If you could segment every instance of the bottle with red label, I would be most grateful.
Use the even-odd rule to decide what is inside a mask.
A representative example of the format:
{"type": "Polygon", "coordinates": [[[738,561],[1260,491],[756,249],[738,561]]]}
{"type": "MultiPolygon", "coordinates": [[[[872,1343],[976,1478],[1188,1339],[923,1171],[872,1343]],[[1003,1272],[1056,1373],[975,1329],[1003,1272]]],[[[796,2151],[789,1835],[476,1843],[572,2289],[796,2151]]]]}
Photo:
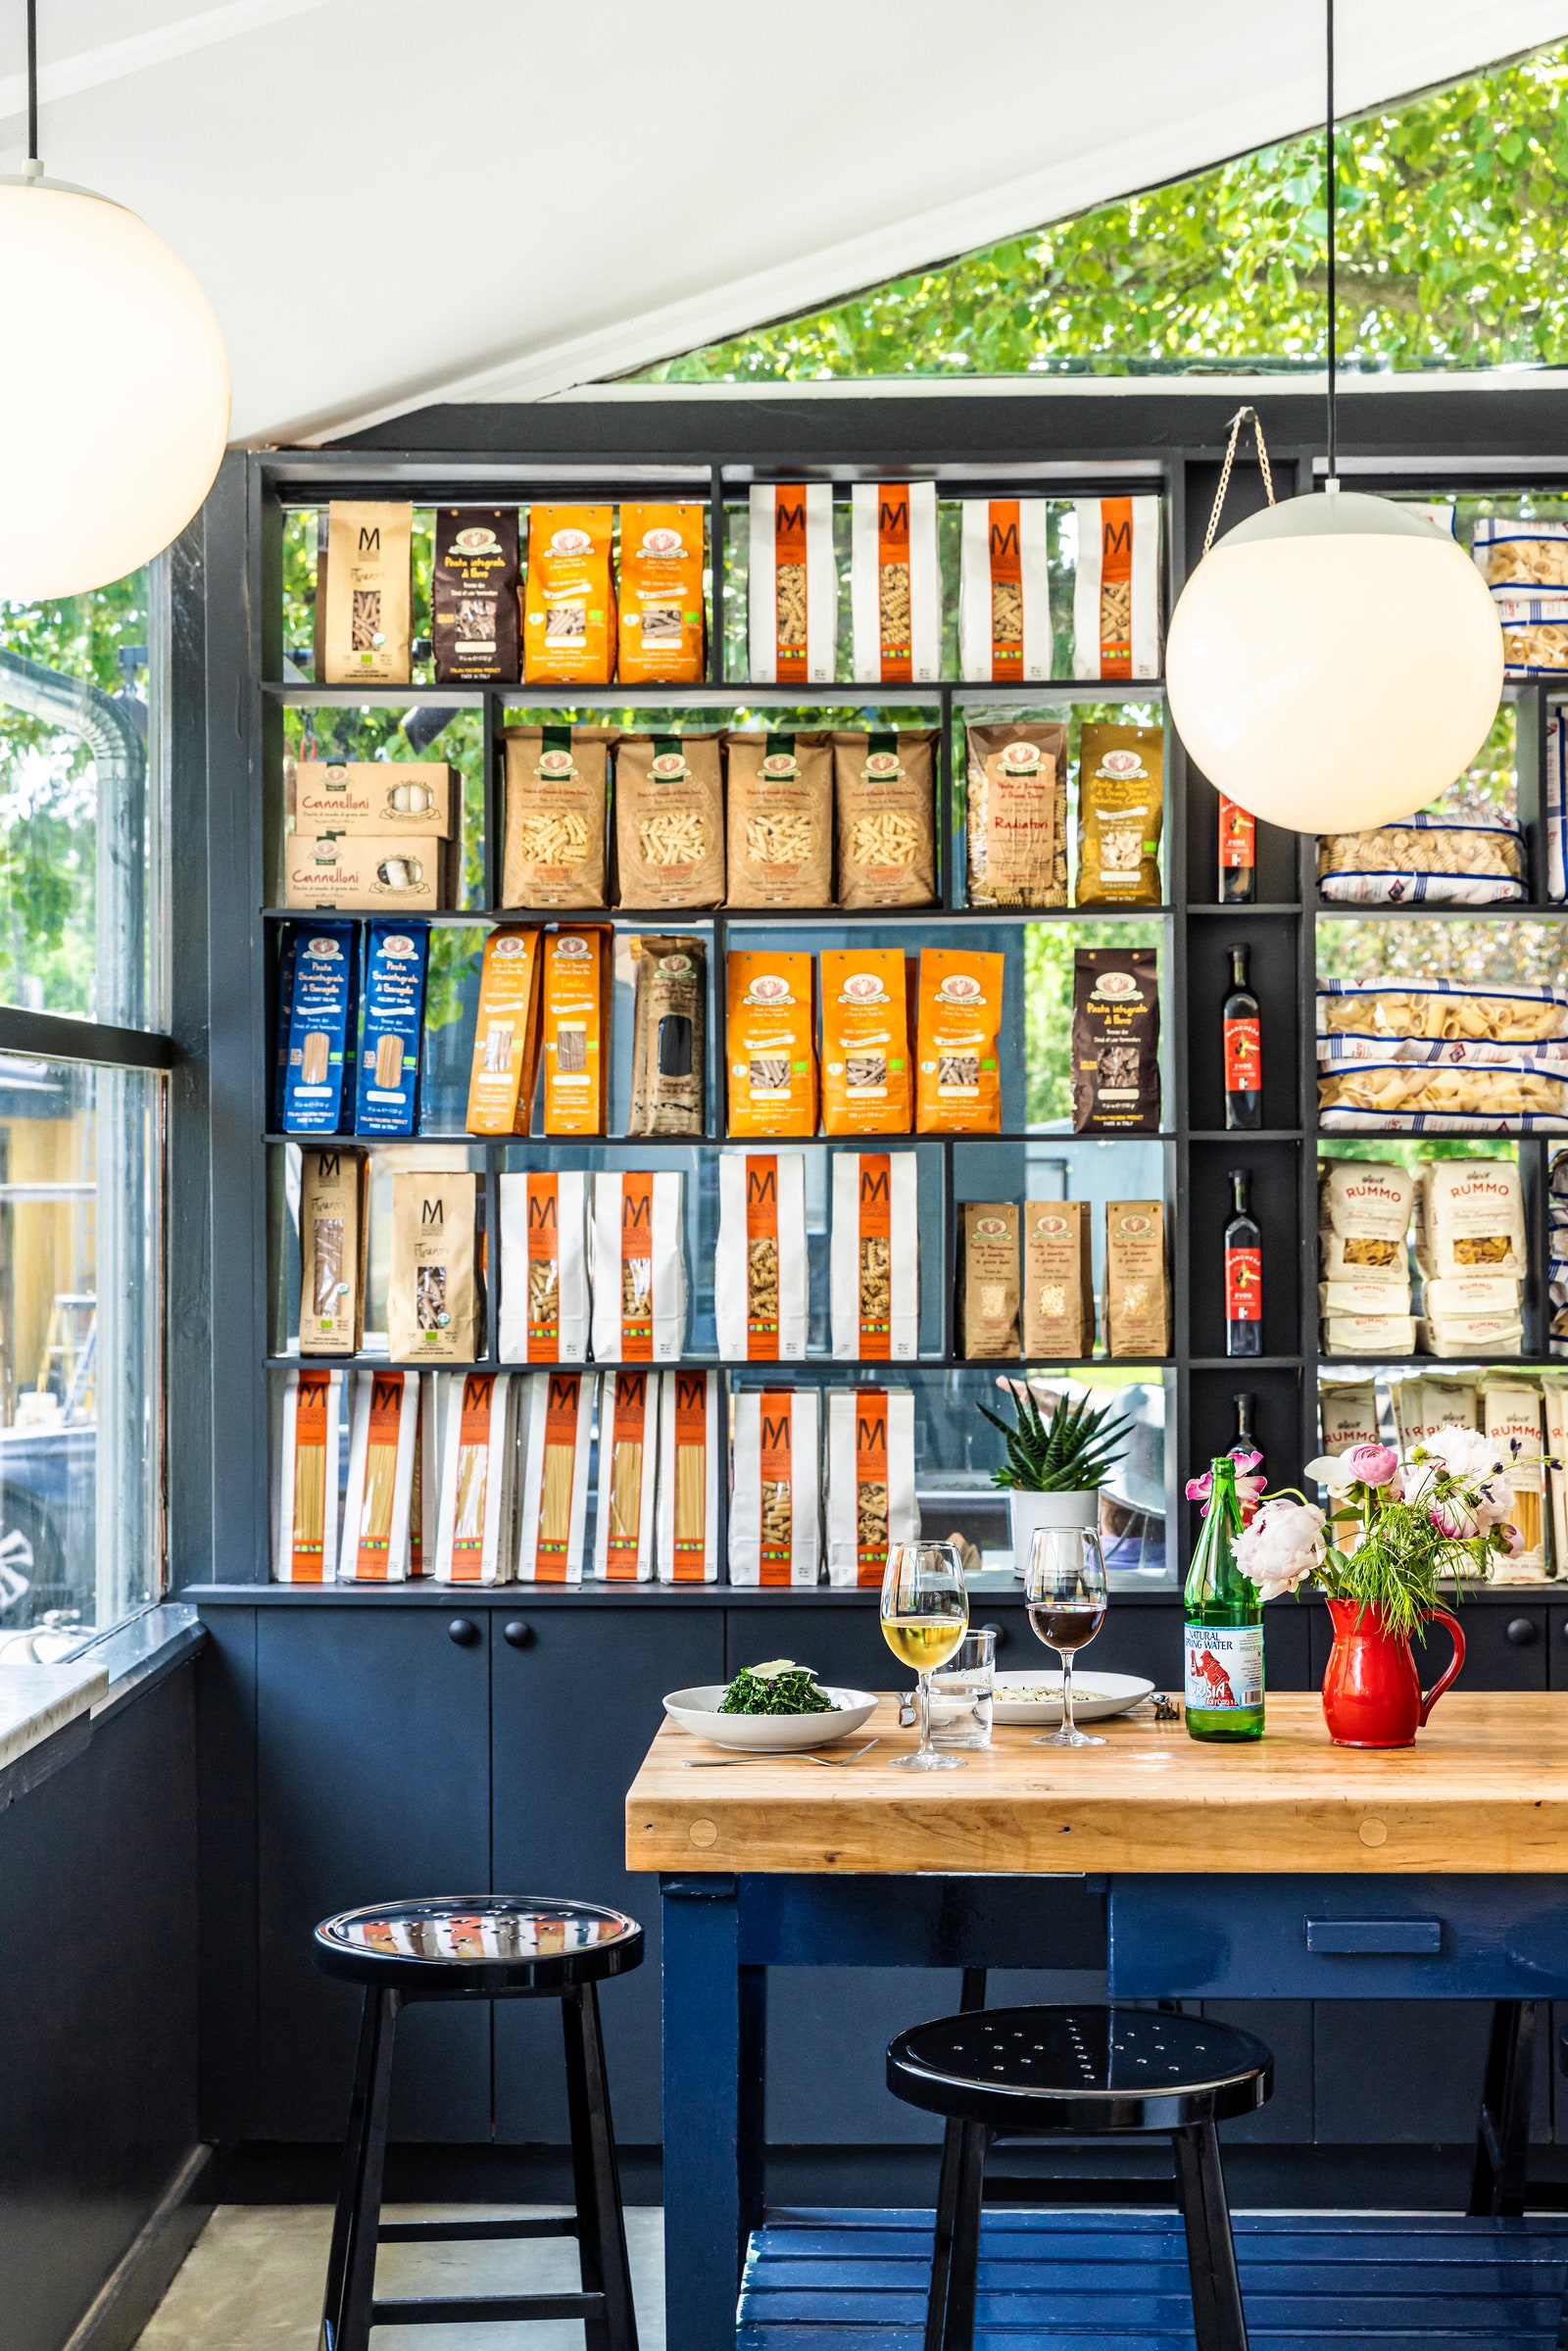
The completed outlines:
{"type": "Polygon", "coordinates": [[[1226,1128],[1232,1130],[1256,1130],[1261,1124],[1260,1006],[1249,984],[1249,949],[1245,946],[1232,946],[1229,951],[1232,969],[1232,986],[1223,1005],[1222,1022],[1226,1128]]]}
{"type": "Polygon", "coordinates": [[[1220,903],[1233,905],[1251,904],[1255,898],[1255,821],[1252,814],[1220,795],[1218,806],[1218,896],[1220,903]]]}
{"type": "Polygon", "coordinates": [[[1234,1211],[1224,1231],[1224,1265],[1226,1317],[1226,1351],[1228,1356],[1255,1356],[1261,1352],[1261,1235],[1250,1209],[1250,1177],[1247,1170],[1231,1170],[1234,1211]]]}
{"type": "MultiPolygon", "coordinates": [[[[1240,1492],[1241,1460],[1260,1453],[1252,1428],[1254,1397],[1251,1392],[1238,1392],[1232,1397],[1236,1413],[1236,1435],[1230,1449],[1232,1458],[1238,1461],[1238,1505],[1243,1531],[1250,1525],[1259,1506],[1259,1498],[1244,1498],[1240,1492]]],[[[1246,1474],[1254,1476],[1261,1465],[1260,1459],[1255,1468],[1246,1474]]]]}

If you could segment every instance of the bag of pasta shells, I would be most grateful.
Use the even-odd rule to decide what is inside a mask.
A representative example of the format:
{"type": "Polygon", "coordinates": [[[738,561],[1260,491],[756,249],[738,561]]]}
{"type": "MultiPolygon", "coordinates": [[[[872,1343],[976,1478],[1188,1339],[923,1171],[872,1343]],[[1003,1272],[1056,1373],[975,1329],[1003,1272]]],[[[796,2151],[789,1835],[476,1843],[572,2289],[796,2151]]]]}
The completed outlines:
{"type": "Polygon", "coordinates": [[[1421,1040],[1467,1047],[1471,1058],[1483,1048],[1502,1048],[1496,1058],[1513,1058],[1510,1048],[1568,1041],[1568,989],[1556,986],[1489,988],[1446,979],[1353,981],[1320,977],[1317,986],[1317,1032],[1337,1040],[1337,1053],[1346,1050],[1342,1041],[1358,1040],[1370,1050],[1364,1057],[1378,1057],[1392,1041],[1421,1040]]]}
{"type": "Polygon", "coordinates": [[[966,839],[969,906],[1047,906],[1067,905],[1067,862],[1066,726],[1059,722],[971,725],[967,727],[966,839]]]}
{"type": "Polygon", "coordinates": [[[606,903],[606,832],[609,752],[618,735],[614,728],[525,725],[501,729],[506,764],[505,855],[501,904],[506,907],[602,907],[606,903]]]}
{"type": "Polygon", "coordinates": [[[825,907],[832,904],[832,748],[826,733],[731,733],[725,737],[728,777],[727,849],[727,904],[733,907],[825,907]]]}
{"type": "Polygon", "coordinates": [[[1517,517],[1490,516],[1478,518],[1472,528],[1472,555],[1489,586],[1568,588],[1568,522],[1517,517]]]}
{"type": "Polygon", "coordinates": [[[1510,1064],[1451,1067],[1425,1061],[1359,1061],[1341,1058],[1332,1040],[1319,1047],[1319,1123],[1326,1132],[1500,1133],[1568,1130],[1568,1068],[1521,1051],[1510,1064]]]}
{"type": "Polygon", "coordinates": [[[1401,905],[1418,903],[1483,905],[1512,903],[1524,897],[1526,868],[1522,837],[1517,826],[1506,820],[1454,822],[1424,813],[1365,832],[1321,836],[1317,847],[1320,895],[1334,903],[1401,905]]]}
{"type": "Polygon", "coordinates": [[[644,908],[715,906],[723,901],[725,876],[723,793],[719,738],[716,734],[689,735],[625,735],[615,746],[614,767],[617,906],[644,908]]]}
{"type": "Polygon", "coordinates": [[[1505,674],[1511,678],[1568,673],[1568,592],[1559,591],[1537,594],[1501,589],[1494,591],[1494,607],[1503,637],[1505,674]]]}

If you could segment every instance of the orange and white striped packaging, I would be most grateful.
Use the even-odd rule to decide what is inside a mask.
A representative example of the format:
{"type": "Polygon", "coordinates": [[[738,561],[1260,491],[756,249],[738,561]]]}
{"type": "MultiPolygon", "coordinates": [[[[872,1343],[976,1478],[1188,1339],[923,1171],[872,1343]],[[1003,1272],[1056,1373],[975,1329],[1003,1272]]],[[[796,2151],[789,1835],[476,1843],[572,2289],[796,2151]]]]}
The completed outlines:
{"type": "Polygon", "coordinates": [[[592,1349],[598,1362],[664,1363],[678,1360],[684,1348],[688,1298],[683,1230],[684,1177],[681,1171],[600,1172],[593,1177],[593,1217],[591,1236],[592,1349]]]}
{"type": "Polygon", "coordinates": [[[859,682],[932,682],[941,675],[942,612],[935,483],[856,484],[852,491],[852,609],[855,679],[859,682]]]}
{"type": "Polygon", "coordinates": [[[622,683],[697,683],[704,678],[706,650],[704,584],[706,512],[700,503],[649,504],[626,502],[620,508],[618,680],[622,683]]]}
{"type": "Polygon", "coordinates": [[[918,1354],[919,1313],[917,1153],[906,1151],[896,1153],[835,1153],[832,1162],[832,1223],[830,1252],[830,1299],[832,1349],[835,1360],[912,1361],[918,1354]]]}
{"type": "Polygon", "coordinates": [[[833,545],[832,484],[825,483],[754,485],[751,491],[748,593],[750,676],[755,683],[831,683],[835,675],[838,612],[838,583],[833,545]]]}
{"type": "Polygon", "coordinates": [[[657,1509],[657,1557],[659,1580],[666,1584],[717,1582],[720,1452],[719,1422],[720,1374],[711,1370],[682,1366],[660,1373],[659,1425],[659,1476],[657,1509]]]}
{"type": "Polygon", "coordinates": [[[651,1581],[654,1572],[658,1437],[659,1373],[630,1367],[605,1371],[600,1388],[598,1449],[599,1466],[593,1573],[601,1580],[615,1582],[651,1581]]]}
{"type": "Polygon", "coordinates": [[[613,517],[612,507],[535,505],[528,510],[526,573],[522,598],[523,680],[532,683],[608,683],[614,673],[615,609],[612,579],[613,517]]]}
{"type": "Polygon", "coordinates": [[[285,1374],[274,1517],[273,1581],[318,1584],[335,1579],[338,1549],[338,1470],[345,1375],[342,1371],[300,1369],[285,1374]]]}
{"type": "Polygon", "coordinates": [[[906,958],[901,950],[822,951],[819,960],[822,1012],[822,1128],[826,1136],[907,1135],[912,1125],[913,1090],[906,991],[906,958]]]}
{"type": "Polygon", "coordinates": [[[729,1581],[736,1586],[815,1587],[820,1577],[820,1392],[813,1388],[743,1389],[733,1396],[734,1458],[729,1526],[729,1581]]]}
{"type": "Polygon", "coordinates": [[[549,934],[545,951],[543,984],[544,1133],[548,1136],[599,1136],[607,1132],[613,937],[608,926],[562,926],[549,934]]]}
{"type": "Polygon", "coordinates": [[[1086,499],[1076,502],[1078,548],[1074,594],[1074,676],[1079,678],[1151,679],[1159,676],[1161,660],[1159,574],[1160,501],[1154,494],[1125,498],[1086,499]]]}
{"type": "Polygon", "coordinates": [[[589,1176],[581,1171],[504,1172],[499,1176],[501,1251],[500,1359],[507,1363],[583,1362],[587,1359],[590,1322],[587,1215],[589,1176]]]}
{"type": "Polygon", "coordinates": [[[493,1585],[511,1581],[513,1562],[512,1533],[515,1503],[514,1379],[510,1373],[474,1372],[447,1375],[450,1383],[442,1432],[442,1464],[433,1572],[438,1579],[455,1584],[493,1585]]]}
{"type": "Polygon", "coordinates": [[[529,1130],[540,1053],[541,930],[505,925],[491,932],[484,945],[466,1119],[467,1132],[481,1135],[526,1134],[529,1130]]]}
{"type": "Polygon", "coordinates": [[[816,1133],[818,1107],[813,958],[808,953],[735,951],[726,955],[728,1100],[728,1132],[735,1137],[811,1137],[816,1133]]]}
{"type": "Polygon", "coordinates": [[[891,1543],[918,1541],[921,1522],[915,1493],[913,1394],[910,1390],[858,1387],[827,1393],[827,1554],[829,1582],[836,1587],[879,1589],[891,1543]]]}
{"type": "Polygon", "coordinates": [[[1016,682],[1050,679],[1053,666],[1053,638],[1049,581],[1047,501],[1041,498],[1020,500],[963,500],[960,551],[959,649],[961,676],[972,681],[1016,682]]]}
{"type": "Polygon", "coordinates": [[[418,1372],[389,1369],[358,1372],[355,1381],[348,1478],[338,1577],[339,1581],[401,1582],[411,1577],[410,1518],[417,1431],[418,1372]]]}
{"type": "Polygon", "coordinates": [[[719,1227],[714,1261],[714,1307],[719,1355],[730,1361],[781,1361],[805,1358],[808,1324],[809,1289],[805,1204],[805,1153],[726,1153],[719,1158],[719,1227]]]}
{"type": "Polygon", "coordinates": [[[596,1377],[589,1371],[559,1369],[525,1375],[526,1427],[523,1447],[524,1466],[515,1572],[520,1580],[566,1585],[581,1584],[584,1564],[588,1479],[596,1377]]]}

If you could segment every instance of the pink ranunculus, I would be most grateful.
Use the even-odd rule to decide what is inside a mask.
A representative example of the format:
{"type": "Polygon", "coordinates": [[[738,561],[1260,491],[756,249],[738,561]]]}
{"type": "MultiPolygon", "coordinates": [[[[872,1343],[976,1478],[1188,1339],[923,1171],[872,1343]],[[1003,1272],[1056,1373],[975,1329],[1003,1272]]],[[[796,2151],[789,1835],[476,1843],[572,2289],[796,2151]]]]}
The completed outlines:
{"type": "Polygon", "coordinates": [[[1363,1444],[1350,1447],[1348,1457],[1348,1465],[1358,1483],[1377,1488],[1387,1487],[1396,1476],[1399,1465],[1397,1453],[1386,1445],[1363,1444]]]}
{"type": "Polygon", "coordinates": [[[1186,1499],[1207,1502],[1211,1490],[1211,1473],[1204,1473],[1187,1480],[1185,1490],[1186,1499]]]}

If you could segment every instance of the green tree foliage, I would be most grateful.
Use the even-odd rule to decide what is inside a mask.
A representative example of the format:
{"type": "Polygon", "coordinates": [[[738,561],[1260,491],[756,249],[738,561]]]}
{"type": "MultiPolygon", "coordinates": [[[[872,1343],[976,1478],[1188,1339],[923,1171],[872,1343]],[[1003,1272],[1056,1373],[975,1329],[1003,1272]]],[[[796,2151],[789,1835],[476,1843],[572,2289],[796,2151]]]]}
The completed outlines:
{"type": "MultiPolygon", "coordinates": [[[[861,292],[848,301],[665,362],[645,371],[643,380],[680,382],[920,375],[1178,371],[1217,363],[1279,370],[1321,365],[1325,351],[1326,193],[1322,135],[1282,142],[1200,173],[861,292]]],[[[1338,322],[1341,357],[1353,367],[1405,369],[1568,360],[1568,294],[1556,266],[1568,163],[1568,42],[1348,123],[1339,136],[1338,322]]]]}

